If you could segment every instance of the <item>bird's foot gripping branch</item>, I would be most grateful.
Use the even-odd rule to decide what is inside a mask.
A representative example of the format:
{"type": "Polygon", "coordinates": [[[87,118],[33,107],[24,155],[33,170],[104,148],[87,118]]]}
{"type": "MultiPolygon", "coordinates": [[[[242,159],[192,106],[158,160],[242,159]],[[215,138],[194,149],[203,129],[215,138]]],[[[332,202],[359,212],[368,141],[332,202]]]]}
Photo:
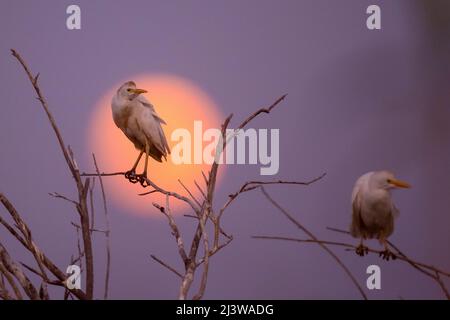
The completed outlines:
{"type": "Polygon", "coordinates": [[[380,252],[379,255],[383,260],[389,261],[390,259],[394,260],[398,259],[397,258],[396,254],[391,251],[392,250],[386,249],[385,250],[380,252]]]}
{"type": "Polygon", "coordinates": [[[143,174],[135,174],[137,173],[133,170],[131,170],[124,173],[124,177],[130,182],[134,184],[135,184],[139,182],[143,188],[148,187],[149,185],[147,182],[147,175],[143,174]]]}
{"type": "Polygon", "coordinates": [[[355,250],[356,254],[362,257],[363,256],[369,253],[369,249],[366,245],[365,247],[362,243],[360,245],[355,248],[355,250]]]}

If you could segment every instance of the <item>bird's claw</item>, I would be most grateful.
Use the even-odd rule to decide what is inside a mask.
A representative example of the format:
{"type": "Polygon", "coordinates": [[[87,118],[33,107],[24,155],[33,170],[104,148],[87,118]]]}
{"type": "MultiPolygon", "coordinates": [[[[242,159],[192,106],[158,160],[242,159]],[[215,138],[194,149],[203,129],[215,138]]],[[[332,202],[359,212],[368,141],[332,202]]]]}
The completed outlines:
{"type": "Polygon", "coordinates": [[[129,180],[130,182],[134,184],[138,182],[139,180],[139,179],[134,170],[130,170],[125,173],[125,178],[129,180]]]}
{"type": "Polygon", "coordinates": [[[141,174],[143,175],[139,175],[139,181],[141,185],[141,186],[145,188],[149,186],[148,182],[147,181],[147,175],[145,174],[141,174]]]}
{"type": "Polygon", "coordinates": [[[130,176],[135,174],[135,172],[131,170],[126,172],[125,173],[124,175],[126,179],[130,179],[130,176]]]}
{"type": "Polygon", "coordinates": [[[367,247],[362,244],[361,244],[357,247],[356,247],[355,251],[357,255],[361,256],[361,257],[367,254],[368,254],[369,250],[368,252],[368,247],[367,247]]]}
{"type": "Polygon", "coordinates": [[[147,178],[147,174],[143,173],[144,174],[136,174],[134,170],[129,170],[131,171],[128,171],[124,174],[126,179],[128,179],[131,183],[135,184],[138,182],[140,183],[143,188],[148,187],[149,185],[147,178]]]}
{"type": "Polygon", "coordinates": [[[387,249],[379,253],[379,256],[384,260],[389,261],[390,259],[395,260],[397,257],[394,253],[387,249]]]}

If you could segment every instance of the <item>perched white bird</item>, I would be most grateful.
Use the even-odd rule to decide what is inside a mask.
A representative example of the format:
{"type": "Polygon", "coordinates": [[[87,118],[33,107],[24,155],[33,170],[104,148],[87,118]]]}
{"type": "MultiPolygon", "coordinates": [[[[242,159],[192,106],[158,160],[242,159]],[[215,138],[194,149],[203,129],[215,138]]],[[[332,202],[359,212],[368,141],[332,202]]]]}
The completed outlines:
{"type": "Polygon", "coordinates": [[[132,169],[126,172],[125,176],[129,181],[134,183],[139,182],[144,185],[147,175],[148,155],[162,163],[162,157],[166,158],[170,151],[168,144],[161,125],[166,123],[156,112],[154,107],[142,94],[148,91],[136,88],[136,84],[132,81],[128,81],[121,86],[117,91],[112,100],[112,110],[113,118],[115,123],[140,152],[140,153],[132,169]],[[146,153],[144,170],[141,175],[136,175],[135,171],[144,152],[146,153]]]}
{"type": "Polygon", "coordinates": [[[384,246],[385,250],[382,255],[386,260],[392,255],[388,249],[387,238],[393,233],[394,227],[394,219],[399,213],[392,200],[390,190],[394,188],[411,188],[408,183],[396,179],[392,173],[388,171],[378,171],[367,173],[358,178],[353,189],[352,196],[352,220],[350,230],[351,236],[362,239],[356,253],[362,256],[367,252],[367,247],[363,247],[363,240],[375,238],[384,246]]]}

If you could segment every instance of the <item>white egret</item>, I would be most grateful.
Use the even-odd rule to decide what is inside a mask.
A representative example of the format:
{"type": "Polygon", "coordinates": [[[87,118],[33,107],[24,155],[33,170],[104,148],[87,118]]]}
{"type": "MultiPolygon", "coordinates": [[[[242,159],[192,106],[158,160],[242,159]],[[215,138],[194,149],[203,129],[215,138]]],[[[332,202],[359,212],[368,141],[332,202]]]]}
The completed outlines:
{"type": "Polygon", "coordinates": [[[138,157],[131,170],[127,171],[125,176],[130,182],[135,183],[139,181],[144,186],[147,176],[148,157],[150,156],[157,161],[162,162],[162,157],[166,158],[170,151],[168,144],[161,125],[166,123],[156,112],[154,107],[142,94],[148,91],[136,88],[136,84],[132,81],[128,81],[119,88],[113,98],[111,103],[113,118],[115,123],[140,152],[138,157]],[[136,169],[144,152],[146,153],[144,170],[142,174],[136,175],[136,169]]]}
{"type": "Polygon", "coordinates": [[[362,239],[356,253],[362,256],[369,250],[363,244],[363,240],[377,238],[384,247],[385,251],[381,255],[388,260],[390,256],[395,257],[388,249],[387,238],[394,232],[394,219],[399,213],[392,200],[390,191],[395,188],[411,188],[408,183],[396,179],[392,173],[388,171],[378,171],[367,173],[358,178],[353,189],[352,196],[352,220],[350,230],[351,236],[362,239]]]}

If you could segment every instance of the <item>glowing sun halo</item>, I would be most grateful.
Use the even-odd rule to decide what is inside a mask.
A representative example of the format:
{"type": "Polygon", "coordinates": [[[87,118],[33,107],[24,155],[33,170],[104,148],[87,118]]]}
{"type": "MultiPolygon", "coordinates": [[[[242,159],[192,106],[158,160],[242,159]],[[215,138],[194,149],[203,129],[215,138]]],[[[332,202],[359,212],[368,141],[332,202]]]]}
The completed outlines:
{"type": "MultiPolygon", "coordinates": [[[[113,122],[111,108],[111,100],[117,89],[124,81],[134,80],[139,88],[145,89],[149,92],[145,94],[155,107],[157,112],[167,123],[163,128],[171,148],[178,142],[171,142],[171,133],[178,128],[184,128],[190,131],[193,138],[193,125],[195,120],[201,120],[203,124],[203,130],[210,128],[220,128],[222,117],[213,101],[199,88],[188,80],[173,75],[141,75],[128,78],[117,84],[102,96],[94,108],[87,138],[90,150],[95,153],[96,157],[103,172],[128,171],[136,159],[138,152],[122,132],[113,122]]],[[[161,187],[185,195],[185,191],[178,181],[179,178],[199,200],[200,194],[194,184],[194,178],[201,186],[203,181],[201,171],[208,172],[210,165],[204,164],[186,164],[176,165],[171,162],[170,154],[166,162],[159,163],[149,158],[148,174],[150,179],[161,187]]],[[[165,197],[156,193],[141,197],[136,195],[149,190],[144,189],[138,184],[134,185],[130,183],[123,177],[117,176],[103,179],[107,181],[108,198],[127,212],[142,215],[149,215],[156,212],[152,205],[153,201],[165,206],[165,197]]],[[[171,200],[171,207],[173,212],[183,212],[188,209],[187,205],[177,200],[171,200]]],[[[142,172],[143,160],[138,169],[138,173],[142,172]]]]}

